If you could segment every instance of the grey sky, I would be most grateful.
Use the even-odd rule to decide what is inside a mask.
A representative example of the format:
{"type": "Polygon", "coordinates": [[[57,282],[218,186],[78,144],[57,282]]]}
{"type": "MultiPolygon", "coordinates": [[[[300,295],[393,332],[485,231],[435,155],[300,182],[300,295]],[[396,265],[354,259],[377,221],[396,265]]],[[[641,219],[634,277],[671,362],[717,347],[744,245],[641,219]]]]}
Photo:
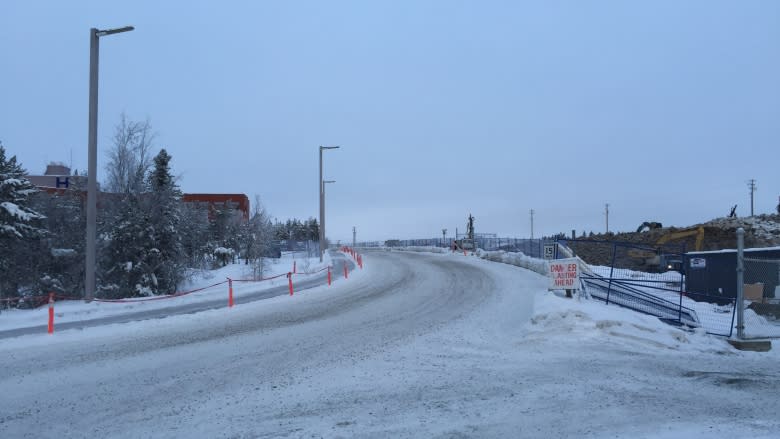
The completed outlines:
{"type": "Polygon", "coordinates": [[[101,39],[99,148],[101,177],[112,132],[122,110],[135,120],[149,117],[158,134],[157,145],[169,149],[184,192],[237,192],[260,196],[276,218],[317,216],[317,145],[341,144],[342,150],[326,152],[326,178],[338,180],[328,188],[328,236],[351,241],[351,226],[358,226],[359,239],[431,237],[463,229],[469,211],[477,218],[477,231],[526,238],[530,232],[528,209],[536,209],[535,234],[604,229],[604,203],[610,203],[610,229],[628,230],[649,219],[680,227],[724,215],[734,203],[742,216],[750,213],[746,180],[757,178],[756,212],[774,211],[780,190],[780,1],[671,1],[625,2],[621,1],[195,2],[107,2],[3,1],[0,10],[0,140],[32,173],[42,172],[48,161],[71,162],[78,170],[86,167],[89,29],[134,25],[136,31],[101,39]]]}

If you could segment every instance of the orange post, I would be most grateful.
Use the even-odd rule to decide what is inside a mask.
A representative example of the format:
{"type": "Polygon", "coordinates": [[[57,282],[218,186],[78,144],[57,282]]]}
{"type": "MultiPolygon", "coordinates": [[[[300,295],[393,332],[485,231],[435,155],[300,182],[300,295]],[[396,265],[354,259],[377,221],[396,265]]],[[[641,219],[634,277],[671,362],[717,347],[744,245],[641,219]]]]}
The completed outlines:
{"type": "Polygon", "coordinates": [[[53,334],[54,330],[54,293],[50,291],[49,298],[48,321],[48,331],[47,329],[48,334],[53,334]]]}
{"type": "Polygon", "coordinates": [[[327,275],[328,286],[332,285],[331,284],[332,278],[331,272],[331,268],[332,267],[328,266],[327,275]]]}
{"type": "Polygon", "coordinates": [[[289,295],[291,296],[294,294],[292,278],[292,273],[290,272],[289,271],[287,275],[288,279],[289,291],[289,295]]]}
{"type": "Polygon", "coordinates": [[[348,270],[346,260],[344,263],[344,278],[347,279],[348,279],[348,270]]]}
{"type": "Polygon", "coordinates": [[[229,299],[228,303],[229,307],[233,307],[234,305],[233,288],[232,283],[232,279],[228,278],[229,290],[229,299]]]}

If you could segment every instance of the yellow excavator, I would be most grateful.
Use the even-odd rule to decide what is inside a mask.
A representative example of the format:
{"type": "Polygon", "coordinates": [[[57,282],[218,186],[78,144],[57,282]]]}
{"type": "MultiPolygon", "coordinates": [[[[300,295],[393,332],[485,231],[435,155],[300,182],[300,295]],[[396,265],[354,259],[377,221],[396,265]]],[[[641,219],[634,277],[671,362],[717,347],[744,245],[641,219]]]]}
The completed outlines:
{"type": "Polygon", "coordinates": [[[705,233],[703,225],[695,228],[686,229],[665,234],[658,239],[654,245],[657,249],[655,252],[644,250],[633,249],[629,251],[629,256],[642,259],[646,266],[661,269],[667,269],[669,270],[678,269],[682,261],[669,259],[667,255],[663,255],[661,251],[662,246],[668,242],[695,236],[694,251],[701,251],[705,233]]]}
{"type": "Polygon", "coordinates": [[[657,246],[660,246],[668,242],[692,236],[696,236],[694,247],[694,251],[701,251],[705,233],[703,225],[699,227],[675,232],[667,234],[661,237],[656,243],[657,246]]]}

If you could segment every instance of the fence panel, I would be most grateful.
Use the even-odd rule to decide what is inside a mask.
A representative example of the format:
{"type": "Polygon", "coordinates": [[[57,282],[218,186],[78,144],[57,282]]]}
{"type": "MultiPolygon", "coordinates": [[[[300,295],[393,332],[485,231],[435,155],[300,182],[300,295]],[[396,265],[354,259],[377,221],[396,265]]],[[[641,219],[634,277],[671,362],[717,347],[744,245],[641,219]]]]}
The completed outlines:
{"type": "Polygon", "coordinates": [[[747,258],[747,256],[744,260],[744,298],[745,302],[744,321],[744,338],[780,338],[780,259],[747,258]]]}
{"type": "Polygon", "coordinates": [[[670,245],[651,247],[632,243],[590,240],[567,240],[559,242],[571,249],[573,253],[587,263],[590,273],[583,274],[583,281],[590,294],[595,298],[657,317],[670,323],[703,327],[708,333],[725,336],[731,336],[736,303],[733,299],[725,300],[721,297],[713,297],[702,294],[691,295],[686,288],[684,258],[684,246],[670,245]]]}

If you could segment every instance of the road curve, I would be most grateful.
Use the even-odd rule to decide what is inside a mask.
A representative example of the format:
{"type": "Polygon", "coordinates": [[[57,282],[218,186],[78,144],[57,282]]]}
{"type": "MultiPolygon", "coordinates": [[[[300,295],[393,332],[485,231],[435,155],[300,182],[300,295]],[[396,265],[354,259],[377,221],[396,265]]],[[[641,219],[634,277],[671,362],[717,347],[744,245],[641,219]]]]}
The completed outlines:
{"type": "Polygon", "coordinates": [[[213,419],[212,403],[229,400],[240,413],[253,412],[268,414],[276,409],[269,398],[274,394],[288,401],[296,395],[278,394],[299,381],[301,374],[326,373],[341,364],[352,364],[395,348],[468,315],[494,294],[495,281],[490,272],[465,260],[418,254],[387,252],[368,255],[365,273],[327,288],[314,289],[291,298],[283,298],[157,321],[61,332],[52,337],[34,336],[11,339],[7,347],[0,343],[3,372],[0,381],[5,403],[0,408],[0,437],[171,437],[188,432],[195,423],[215,427],[228,418],[213,419]]]}

